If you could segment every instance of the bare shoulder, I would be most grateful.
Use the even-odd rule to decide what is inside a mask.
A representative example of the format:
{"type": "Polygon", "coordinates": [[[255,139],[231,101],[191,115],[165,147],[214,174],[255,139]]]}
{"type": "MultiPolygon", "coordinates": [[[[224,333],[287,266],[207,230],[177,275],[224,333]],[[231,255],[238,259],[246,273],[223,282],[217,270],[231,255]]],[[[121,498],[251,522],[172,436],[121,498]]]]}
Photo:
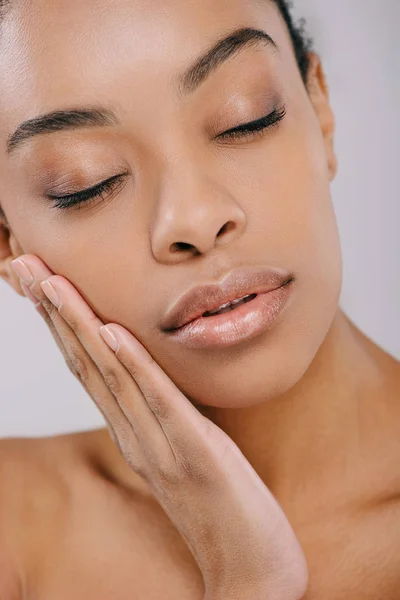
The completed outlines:
{"type": "Polygon", "coordinates": [[[66,445],[60,443],[60,438],[56,436],[52,438],[0,438],[0,600],[17,600],[24,597],[22,581],[26,580],[27,569],[34,566],[33,556],[40,556],[40,548],[46,545],[49,532],[48,528],[40,526],[59,516],[60,511],[66,510],[69,494],[62,467],[65,457],[61,451],[56,459],[58,453],[66,445]]]}
{"type": "Polygon", "coordinates": [[[66,518],[72,509],[82,508],[89,494],[95,493],[98,499],[113,486],[118,489],[123,487],[117,477],[121,474],[126,478],[126,473],[130,474],[129,483],[133,493],[139,489],[138,480],[130,470],[114,445],[106,429],[70,433],[45,437],[29,438],[0,438],[0,547],[13,546],[27,547],[26,541],[34,539],[36,546],[47,543],[46,536],[52,535],[47,524],[51,523],[53,529],[66,518]]]}
{"type": "Polygon", "coordinates": [[[38,525],[44,518],[48,523],[52,516],[61,516],[62,512],[68,510],[74,485],[74,479],[85,466],[85,454],[82,449],[86,440],[91,438],[93,431],[34,438],[0,438],[0,511],[1,531],[5,532],[12,527],[14,531],[19,527],[23,528],[25,537],[30,537],[31,528],[35,529],[36,540],[38,525]]]}
{"type": "Polygon", "coordinates": [[[144,598],[174,597],[202,598],[202,578],[194,559],[182,538],[178,534],[148,489],[130,469],[105,429],[44,438],[0,440],[0,490],[7,490],[0,497],[0,570],[6,574],[0,584],[0,600],[23,600],[27,598],[96,598],[100,600],[111,597],[132,598],[132,588],[144,598]]]}
{"type": "Polygon", "coordinates": [[[63,448],[58,436],[51,438],[6,438],[0,439],[0,481],[2,492],[0,499],[1,513],[3,517],[7,511],[7,522],[10,522],[10,516],[15,515],[25,526],[29,526],[29,518],[33,514],[36,518],[41,511],[46,511],[51,507],[52,501],[67,493],[62,467],[66,457],[59,451],[63,448]],[[59,452],[58,457],[55,452],[59,452]]]}

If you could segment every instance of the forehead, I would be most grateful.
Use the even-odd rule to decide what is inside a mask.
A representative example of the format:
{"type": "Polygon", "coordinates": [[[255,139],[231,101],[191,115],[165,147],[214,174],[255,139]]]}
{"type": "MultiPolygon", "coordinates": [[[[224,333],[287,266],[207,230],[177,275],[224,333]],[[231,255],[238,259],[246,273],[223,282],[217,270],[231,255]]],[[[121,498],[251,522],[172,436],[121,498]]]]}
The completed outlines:
{"type": "Polygon", "coordinates": [[[168,92],[173,77],[184,70],[198,55],[224,33],[244,26],[261,27],[282,44],[288,43],[283,23],[274,5],[267,0],[153,0],[149,3],[141,0],[22,0],[13,4],[3,24],[0,45],[1,128],[7,123],[7,131],[22,121],[41,113],[65,106],[71,103],[101,102],[107,105],[114,102],[116,90],[121,98],[128,93],[145,104],[168,92]]]}

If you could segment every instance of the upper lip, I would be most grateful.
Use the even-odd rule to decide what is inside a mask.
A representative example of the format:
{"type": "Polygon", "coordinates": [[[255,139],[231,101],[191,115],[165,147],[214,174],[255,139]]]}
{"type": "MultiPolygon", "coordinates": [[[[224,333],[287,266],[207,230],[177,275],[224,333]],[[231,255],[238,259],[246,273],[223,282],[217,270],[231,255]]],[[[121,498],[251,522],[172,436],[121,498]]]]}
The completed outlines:
{"type": "Polygon", "coordinates": [[[289,282],[293,278],[289,272],[282,269],[265,267],[242,267],[229,272],[221,282],[195,287],[183,294],[168,311],[161,325],[163,331],[170,331],[179,328],[200,317],[204,312],[213,310],[224,304],[251,294],[266,293],[274,290],[289,282]]]}

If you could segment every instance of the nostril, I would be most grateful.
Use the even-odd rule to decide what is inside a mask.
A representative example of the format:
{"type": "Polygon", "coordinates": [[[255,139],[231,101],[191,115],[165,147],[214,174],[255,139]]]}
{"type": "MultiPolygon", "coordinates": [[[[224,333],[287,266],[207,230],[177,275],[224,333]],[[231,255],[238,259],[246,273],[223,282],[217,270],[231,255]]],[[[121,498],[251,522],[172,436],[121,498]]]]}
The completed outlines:
{"type": "Polygon", "coordinates": [[[218,237],[234,228],[235,224],[231,221],[229,221],[222,226],[217,235],[217,237],[218,237]]]}
{"type": "Polygon", "coordinates": [[[184,250],[191,250],[193,247],[193,245],[188,243],[182,242],[178,242],[171,245],[171,251],[175,253],[184,250]]]}

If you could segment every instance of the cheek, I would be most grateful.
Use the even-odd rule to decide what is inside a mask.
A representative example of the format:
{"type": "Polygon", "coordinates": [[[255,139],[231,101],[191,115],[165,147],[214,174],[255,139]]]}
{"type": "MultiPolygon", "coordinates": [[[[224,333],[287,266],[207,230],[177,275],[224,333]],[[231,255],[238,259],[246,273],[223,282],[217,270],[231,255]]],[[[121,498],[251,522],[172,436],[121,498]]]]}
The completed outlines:
{"type": "Polygon", "coordinates": [[[286,144],[285,153],[279,155],[277,168],[284,175],[276,179],[277,230],[281,232],[281,242],[284,254],[289,253],[290,265],[297,274],[298,305],[296,318],[292,323],[303,342],[303,349],[311,355],[328,330],[338,306],[342,283],[342,258],[338,228],[330,192],[330,182],[328,165],[322,136],[316,121],[311,117],[309,122],[305,118],[294,130],[290,142],[286,144]]]}
{"type": "Polygon", "coordinates": [[[113,227],[111,231],[107,227],[107,221],[103,221],[102,226],[97,229],[97,237],[88,235],[83,239],[76,236],[71,241],[69,252],[51,253],[53,267],[61,274],[71,281],[103,322],[117,322],[127,327],[135,334],[141,334],[153,321],[157,305],[154,300],[154,282],[151,277],[146,277],[148,270],[148,258],[143,240],[139,240],[132,228],[131,220],[118,230],[113,227]],[[100,235],[98,231],[105,232],[100,235]]]}
{"type": "Polygon", "coordinates": [[[325,278],[335,262],[341,263],[337,225],[330,194],[329,171],[321,132],[312,113],[308,117],[303,115],[293,124],[294,118],[283,125],[281,132],[276,130],[256,151],[242,155],[243,161],[238,160],[231,172],[234,176],[231,188],[246,212],[248,223],[247,235],[254,247],[257,243],[263,247],[266,260],[290,269],[303,276],[314,273],[325,278]]]}
{"type": "Polygon", "coordinates": [[[144,329],[153,322],[157,304],[154,293],[154,279],[147,276],[149,268],[148,241],[134,225],[134,220],[124,211],[113,210],[111,206],[87,216],[80,216],[78,209],[74,214],[49,216],[48,210],[29,220],[14,219],[16,234],[25,253],[34,254],[41,258],[53,273],[61,275],[70,281],[103,322],[117,322],[129,327],[133,333],[144,329]],[[113,214],[106,213],[110,209],[113,214]]]}

